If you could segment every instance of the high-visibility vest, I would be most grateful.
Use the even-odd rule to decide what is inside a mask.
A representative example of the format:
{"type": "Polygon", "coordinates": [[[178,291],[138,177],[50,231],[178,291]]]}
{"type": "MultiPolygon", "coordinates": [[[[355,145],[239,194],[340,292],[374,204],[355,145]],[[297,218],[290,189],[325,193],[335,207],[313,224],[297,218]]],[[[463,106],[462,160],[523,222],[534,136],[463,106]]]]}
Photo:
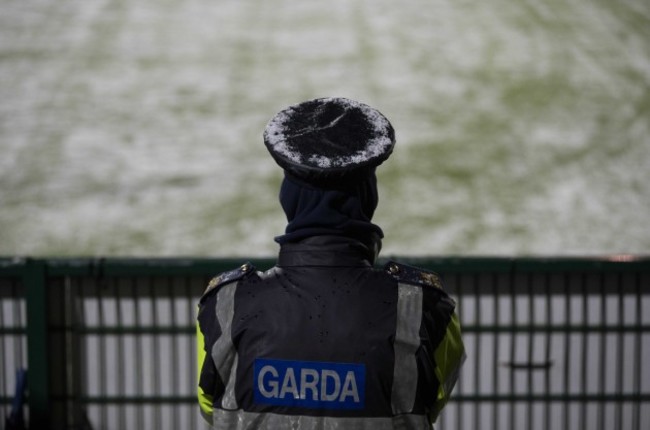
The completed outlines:
{"type": "Polygon", "coordinates": [[[442,288],[440,278],[434,273],[390,261],[382,270],[365,267],[316,268],[276,267],[262,274],[249,264],[215,277],[210,283],[199,304],[197,321],[198,397],[202,416],[216,428],[233,429],[335,428],[340,429],[430,429],[451,395],[465,354],[455,303],[442,288]]]}

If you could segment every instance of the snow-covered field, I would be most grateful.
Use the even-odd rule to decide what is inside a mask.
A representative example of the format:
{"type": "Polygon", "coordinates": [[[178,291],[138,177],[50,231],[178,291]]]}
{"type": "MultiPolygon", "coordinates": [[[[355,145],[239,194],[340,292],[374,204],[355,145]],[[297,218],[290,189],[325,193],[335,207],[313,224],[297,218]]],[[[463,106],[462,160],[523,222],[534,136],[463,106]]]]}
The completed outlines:
{"type": "Polygon", "coordinates": [[[271,238],[283,232],[285,220],[276,199],[281,173],[262,145],[262,130],[272,115],[288,104],[320,96],[347,96],[377,107],[394,123],[398,141],[394,155],[379,169],[380,205],[374,220],[385,230],[384,255],[550,255],[650,253],[650,3],[646,0],[573,0],[472,2],[463,0],[332,0],[325,2],[230,0],[93,0],[6,0],[0,14],[0,255],[100,256],[272,256],[278,248],[271,238]]]}

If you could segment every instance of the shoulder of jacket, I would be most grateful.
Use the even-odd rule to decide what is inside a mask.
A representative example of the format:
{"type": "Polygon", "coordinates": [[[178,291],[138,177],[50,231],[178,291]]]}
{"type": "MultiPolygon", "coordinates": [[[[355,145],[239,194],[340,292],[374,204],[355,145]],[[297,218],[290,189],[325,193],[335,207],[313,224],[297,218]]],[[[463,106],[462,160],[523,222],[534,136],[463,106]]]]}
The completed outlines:
{"type": "Polygon", "coordinates": [[[425,287],[432,287],[443,290],[442,282],[439,275],[435,272],[393,261],[388,261],[384,267],[385,272],[389,274],[393,278],[399,282],[414,285],[425,287]]]}
{"type": "Polygon", "coordinates": [[[223,272],[212,278],[209,282],[205,291],[203,292],[201,302],[209,294],[223,286],[241,279],[256,272],[256,268],[249,261],[237,268],[229,271],[223,272]]]}

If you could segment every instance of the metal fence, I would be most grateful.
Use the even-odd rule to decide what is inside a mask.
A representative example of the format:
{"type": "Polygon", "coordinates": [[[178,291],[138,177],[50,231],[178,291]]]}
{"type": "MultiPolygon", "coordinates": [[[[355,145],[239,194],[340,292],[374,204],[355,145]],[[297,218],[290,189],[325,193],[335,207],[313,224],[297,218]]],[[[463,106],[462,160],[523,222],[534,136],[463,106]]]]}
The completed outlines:
{"type": "MultiPolygon", "coordinates": [[[[435,427],[439,430],[499,429],[605,429],[638,430],[650,428],[650,258],[613,258],[608,259],[402,258],[398,260],[440,272],[447,289],[457,299],[468,356],[454,396],[435,427]]],[[[221,259],[123,259],[79,260],[0,259],[0,429],[9,415],[17,380],[16,369],[28,369],[26,410],[32,429],[204,429],[195,400],[194,318],[196,302],[211,275],[239,266],[240,261],[221,259]]],[[[263,259],[252,261],[261,271],[272,266],[273,260],[263,259]]]]}

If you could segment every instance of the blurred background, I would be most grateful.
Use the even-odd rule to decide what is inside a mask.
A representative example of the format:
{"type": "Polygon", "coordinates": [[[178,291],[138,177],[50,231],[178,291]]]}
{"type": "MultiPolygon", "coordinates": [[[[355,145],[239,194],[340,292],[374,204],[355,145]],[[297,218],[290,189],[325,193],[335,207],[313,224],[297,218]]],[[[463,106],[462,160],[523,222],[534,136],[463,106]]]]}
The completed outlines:
{"type": "Polygon", "coordinates": [[[278,250],[272,238],[282,233],[286,222],[276,198],[282,174],[262,145],[262,132],[269,118],[287,105],[315,97],[342,96],[360,100],[382,111],[394,124],[398,142],[393,156],[379,169],[380,205],[374,220],[385,230],[384,255],[597,255],[613,253],[647,253],[650,249],[650,5],[646,0],[573,0],[472,2],[463,0],[331,0],[327,2],[164,0],[30,1],[6,0],[0,15],[0,255],[65,256],[271,256],[278,250]]]}

